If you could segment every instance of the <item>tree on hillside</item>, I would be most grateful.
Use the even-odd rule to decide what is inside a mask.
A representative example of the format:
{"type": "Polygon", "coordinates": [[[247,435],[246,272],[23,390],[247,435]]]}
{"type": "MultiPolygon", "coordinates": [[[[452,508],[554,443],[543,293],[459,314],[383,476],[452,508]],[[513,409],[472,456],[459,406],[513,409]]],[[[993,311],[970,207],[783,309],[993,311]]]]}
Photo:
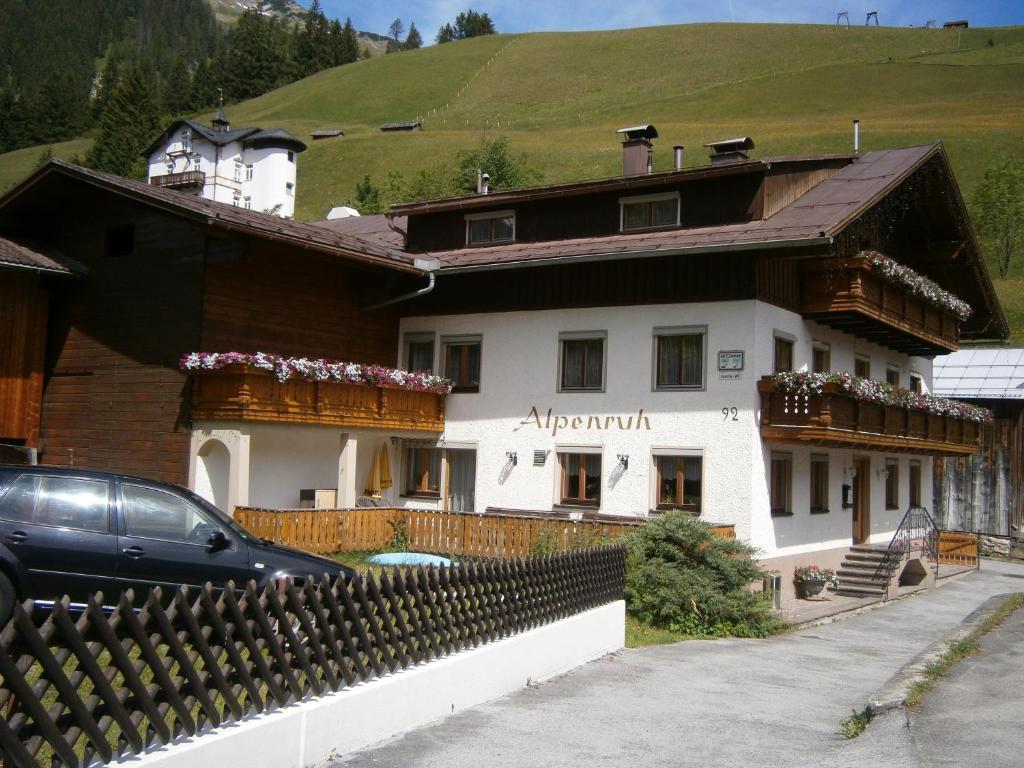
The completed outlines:
{"type": "Polygon", "coordinates": [[[163,103],[163,112],[169,115],[178,115],[186,113],[192,109],[192,79],[184,56],[179,54],[162,87],[163,103]]]}
{"type": "Polygon", "coordinates": [[[528,162],[525,153],[514,153],[509,146],[508,141],[505,137],[500,136],[493,139],[482,138],[476,149],[459,151],[456,156],[456,186],[462,194],[475,191],[477,180],[476,174],[477,168],[484,171],[490,175],[490,187],[495,190],[527,187],[539,183],[542,179],[542,174],[528,162]]]}
{"type": "Polygon", "coordinates": [[[87,95],[71,75],[54,73],[45,80],[36,95],[30,108],[33,122],[33,141],[39,143],[48,143],[62,141],[72,138],[80,132],[84,126],[87,110],[87,95]]]}
{"type": "Polygon", "coordinates": [[[421,34],[416,28],[414,23],[411,23],[410,25],[408,34],[403,45],[404,50],[414,50],[422,47],[423,41],[421,34]]]}
{"type": "Polygon", "coordinates": [[[94,145],[86,156],[85,163],[92,168],[130,177],[141,178],[145,175],[146,163],[140,154],[159,132],[161,126],[158,106],[141,68],[135,67],[116,87],[100,120],[94,145]]]}
{"type": "Polygon", "coordinates": [[[402,35],[404,31],[404,24],[400,18],[395,18],[388,27],[388,35],[396,44],[400,44],[402,35]]]}
{"type": "Polygon", "coordinates": [[[440,27],[436,40],[439,44],[479,36],[496,34],[496,30],[492,20],[487,13],[481,13],[471,9],[457,15],[453,25],[451,22],[440,27]]]}
{"type": "Polygon", "coordinates": [[[345,23],[341,30],[337,45],[337,58],[338,64],[344,64],[354,62],[360,59],[360,51],[357,34],[352,23],[351,18],[347,18],[345,23]]]}
{"type": "Polygon", "coordinates": [[[1024,249],[1024,162],[1019,159],[1008,159],[988,165],[974,197],[975,221],[979,231],[985,239],[985,244],[991,249],[1000,277],[1005,278],[1009,275],[1011,267],[1024,249]]]}

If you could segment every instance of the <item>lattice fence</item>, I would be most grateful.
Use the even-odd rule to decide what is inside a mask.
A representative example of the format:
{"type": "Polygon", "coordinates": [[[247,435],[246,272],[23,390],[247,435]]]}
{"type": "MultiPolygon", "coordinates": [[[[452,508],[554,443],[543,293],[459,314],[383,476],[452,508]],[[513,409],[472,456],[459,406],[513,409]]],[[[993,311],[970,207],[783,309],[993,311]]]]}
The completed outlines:
{"type": "Polygon", "coordinates": [[[140,608],[133,608],[129,592],[109,615],[103,610],[100,596],[93,597],[83,614],[73,617],[60,602],[40,627],[31,621],[31,603],[16,606],[14,616],[0,634],[0,751],[7,767],[83,766],[95,760],[108,761],[264,711],[293,704],[310,695],[320,695],[558,620],[622,598],[625,574],[625,552],[621,545],[534,558],[471,563],[450,568],[405,568],[366,577],[278,584],[259,591],[253,582],[243,590],[206,589],[163,594],[155,588],[140,608]]]}

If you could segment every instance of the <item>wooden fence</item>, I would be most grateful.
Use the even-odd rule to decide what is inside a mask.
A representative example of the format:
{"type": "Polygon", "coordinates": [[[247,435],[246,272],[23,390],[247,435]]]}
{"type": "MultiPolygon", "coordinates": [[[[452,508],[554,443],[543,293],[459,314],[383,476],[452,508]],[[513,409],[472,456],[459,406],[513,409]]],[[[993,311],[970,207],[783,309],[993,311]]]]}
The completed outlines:
{"type": "MultiPolygon", "coordinates": [[[[316,553],[376,550],[390,546],[398,529],[404,534],[409,549],[421,552],[460,556],[498,558],[523,557],[538,553],[570,550],[607,542],[636,529],[644,520],[574,520],[541,515],[483,514],[389,508],[372,508],[301,510],[278,510],[237,507],[234,518],[253,534],[281,544],[316,553]]],[[[711,530],[724,538],[735,538],[734,526],[714,525],[711,530]]]]}
{"type": "Polygon", "coordinates": [[[962,565],[972,567],[979,567],[979,552],[977,535],[967,532],[940,530],[938,542],[938,564],[962,565]]]}
{"type": "Polygon", "coordinates": [[[48,763],[76,768],[98,761],[106,762],[184,737],[201,736],[205,727],[221,725],[470,648],[621,599],[625,575],[625,548],[614,546],[529,559],[509,559],[466,564],[451,568],[407,568],[359,578],[272,584],[260,591],[253,582],[243,590],[207,588],[164,595],[154,588],[140,608],[126,592],[111,615],[105,615],[100,594],[92,597],[80,617],[70,615],[65,597],[40,627],[31,621],[31,602],[15,606],[13,617],[0,634],[0,752],[9,768],[37,768],[48,763]]]}

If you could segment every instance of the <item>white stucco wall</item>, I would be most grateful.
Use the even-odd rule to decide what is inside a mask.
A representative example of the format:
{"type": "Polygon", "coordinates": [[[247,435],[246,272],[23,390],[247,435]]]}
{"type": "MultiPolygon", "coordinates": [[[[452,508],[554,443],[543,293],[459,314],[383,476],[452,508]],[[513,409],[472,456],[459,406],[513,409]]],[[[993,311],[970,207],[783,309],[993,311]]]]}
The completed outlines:
{"type": "MultiPolygon", "coordinates": [[[[549,511],[559,500],[557,450],[598,450],[602,456],[601,514],[644,515],[655,505],[654,453],[670,450],[703,454],[703,519],[736,525],[736,534],[771,556],[849,545],[852,527],[851,510],[842,508],[841,493],[855,454],[850,451],[814,449],[830,456],[830,513],[809,515],[809,447],[765,446],[760,439],[758,379],[772,370],[775,331],[794,338],[794,368],[810,366],[813,342],[830,343],[832,370],[852,370],[855,354],[870,355],[873,375],[884,380],[886,364],[900,366],[904,386],[912,370],[930,382],[930,361],[913,359],[825,327],[789,311],[762,302],[744,301],[405,318],[401,333],[435,333],[435,371],[442,368],[442,336],[481,334],[480,393],[456,393],[447,398],[445,444],[477,448],[477,511],[490,506],[549,511]],[[653,328],[667,326],[706,326],[706,388],[702,391],[652,391],[653,328]],[[559,332],[600,331],[607,333],[604,392],[558,393],[559,332]],[[793,516],[772,518],[769,507],[768,462],[773,448],[794,455],[793,516]],[[746,366],[737,378],[722,377],[716,368],[719,350],[744,350],[746,366]],[[548,452],[544,466],[532,466],[535,449],[548,452]],[[505,454],[515,451],[519,463],[512,467],[505,454]],[[737,408],[736,418],[723,416],[723,409],[737,408]],[[626,470],[618,462],[619,454],[629,456],[626,470]]],[[[884,512],[884,478],[872,477],[872,534],[881,540],[894,530],[908,500],[908,458],[900,455],[901,511],[884,512]]],[[[922,458],[922,499],[930,498],[930,460],[922,458]]],[[[872,458],[873,472],[884,465],[884,454],[863,452],[872,458]]],[[[422,499],[405,503],[424,507],[422,499]]]]}

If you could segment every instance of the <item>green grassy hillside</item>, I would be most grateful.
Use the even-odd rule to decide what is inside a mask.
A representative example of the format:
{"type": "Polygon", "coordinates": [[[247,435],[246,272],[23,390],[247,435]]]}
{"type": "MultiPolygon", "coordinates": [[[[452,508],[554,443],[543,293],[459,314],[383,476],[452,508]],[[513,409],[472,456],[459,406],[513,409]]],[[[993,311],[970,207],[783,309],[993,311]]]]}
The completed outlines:
{"type": "MultiPolygon", "coordinates": [[[[1002,153],[1024,154],[1024,27],[964,30],[876,28],[836,29],[830,26],[714,24],[581,33],[546,33],[484,37],[366,61],[322,73],[227,109],[235,125],[280,126],[303,138],[316,127],[344,127],[345,138],[314,143],[300,158],[297,218],[313,219],[350,197],[356,181],[368,174],[380,184],[391,170],[407,176],[478,142],[482,132],[506,135],[551,182],[614,175],[621,166],[615,128],[639,122],[654,122],[662,137],[656,144],[656,168],[670,167],[672,143],[687,145],[687,165],[705,164],[704,141],[749,134],[758,142],[754,155],[841,151],[850,149],[850,119],[860,118],[864,150],[944,140],[965,196],[970,197],[987,163],[1002,153]],[[381,122],[412,119],[421,116],[425,130],[414,134],[381,134],[381,122]]],[[[0,188],[5,188],[30,171],[41,151],[35,148],[0,156],[0,188]]],[[[999,289],[1024,343],[1024,281],[1000,281],[999,289]]],[[[83,152],[82,141],[53,147],[57,157],[83,152]]]]}

